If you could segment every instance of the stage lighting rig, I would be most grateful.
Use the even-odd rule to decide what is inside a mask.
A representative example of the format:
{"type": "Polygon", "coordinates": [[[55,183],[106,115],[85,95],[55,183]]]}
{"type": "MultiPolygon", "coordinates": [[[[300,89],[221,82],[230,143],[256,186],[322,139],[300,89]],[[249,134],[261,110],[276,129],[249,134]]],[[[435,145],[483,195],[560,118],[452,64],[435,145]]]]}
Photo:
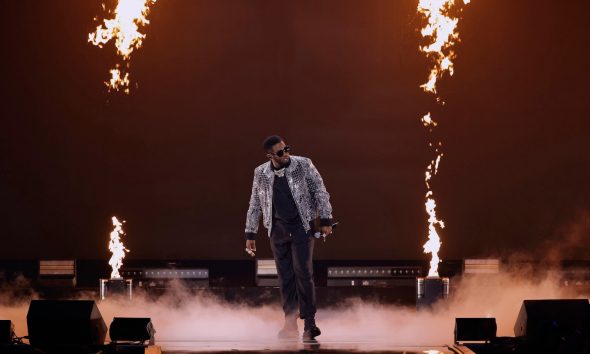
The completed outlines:
{"type": "Polygon", "coordinates": [[[463,275],[481,275],[483,274],[488,275],[499,274],[500,270],[501,263],[499,259],[465,259],[463,263],[463,275]]]}
{"type": "Polygon", "coordinates": [[[342,287],[369,286],[378,287],[401,286],[412,285],[417,277],[423,275],[423,270],[421,266],[341,266],[337,267],[328,267],[328,277],[327,286],[342,287]]]}
{"type": "Polygon", "coordinates": [[[274,259],[256,259],[256,276],[255,281],[257,286],[264,287],[279,287],[278,275],[276,265],[274,259]]]}
{"type": "Polygon", "coordinates": [[[39,260],[39,271],[38,280],[40,285],[48,287],[76,287],[76,260],[39,260]]]}
{"type": "Polygon", "coordinates": [[[209,269],[205,268],[142,268],[138,269],[130,268],[121,271],[122,276],[133,280],[140,288],[165,288],[169,287],[171,281],[180,281],[187,287],[201,288],[209,286],[209,269]]]}

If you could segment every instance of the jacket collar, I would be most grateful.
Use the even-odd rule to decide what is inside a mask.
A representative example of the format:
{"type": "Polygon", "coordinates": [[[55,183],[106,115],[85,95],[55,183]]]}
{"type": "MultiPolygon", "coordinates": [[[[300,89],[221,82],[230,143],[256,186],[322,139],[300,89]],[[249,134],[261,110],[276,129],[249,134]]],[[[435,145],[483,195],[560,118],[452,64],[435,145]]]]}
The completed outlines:
{"type": "MultiPolygon", "coordinates": [[[[300,163],[298,158],[296,156],[290,155],[291,161],[289,165],[286,169],[286,173],[288,174],[300,163]]],[[[264,164],[263,174],[267,176],[269,178],[271,178],[274,174],[273,170],[271,166],[272,161],[269,161],[264,164]]]]}

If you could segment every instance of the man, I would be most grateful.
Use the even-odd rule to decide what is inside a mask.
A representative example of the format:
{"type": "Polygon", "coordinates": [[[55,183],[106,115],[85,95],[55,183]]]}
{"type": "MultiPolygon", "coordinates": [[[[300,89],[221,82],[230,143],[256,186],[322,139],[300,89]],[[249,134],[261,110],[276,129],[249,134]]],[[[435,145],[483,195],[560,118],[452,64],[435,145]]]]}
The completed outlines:
{"type": "Polygon", "coordinates": [[[269,161],[257,167],[255,171],[246,224],[246,248],[251,251],[255,251],[255,239],[261,213],[263,217],[263,224],[267,228],[277,269],[286,322],[279,333],[279,338],[293,338],[298,336],[297,321],[297,309],[300,318],[304,319],[303,340],[312,340],[321,333],[315,322],[316,305],[312,258],[314,242],[314,226],[316,219],[320,217],[320,231],[326,235],[332,234],[332,210],[329,200],[329,195],[324,185],[322,178],[310,159],[303,157],[290,155],[290,147],[277,135],[267,138],[262,145],[269,161]]]}

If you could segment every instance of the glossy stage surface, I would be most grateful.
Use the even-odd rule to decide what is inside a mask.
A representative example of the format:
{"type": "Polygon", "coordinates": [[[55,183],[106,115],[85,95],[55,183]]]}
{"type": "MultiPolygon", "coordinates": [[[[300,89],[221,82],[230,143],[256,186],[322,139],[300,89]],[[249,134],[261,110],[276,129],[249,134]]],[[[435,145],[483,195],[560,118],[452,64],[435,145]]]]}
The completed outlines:
{"type": "Polygon", "coordinates": [[[299,340],[285,341],[281,340],[271,341],[254,340],[248,341],[218,341],[214,340],[192,341],[157,341],[157,345],[161,348],[162,353],[172,353],[176,354],[191,353],[210,353],[239,352],[258,353],[262,352],[267,353],[382,353],[409,354],[420,353],[435,354],[462,353],[462,351],[445,346],[403,346],[385,341],[323,341],[318,338],[318,341],[308,342],[303,342],[299,340]]]}

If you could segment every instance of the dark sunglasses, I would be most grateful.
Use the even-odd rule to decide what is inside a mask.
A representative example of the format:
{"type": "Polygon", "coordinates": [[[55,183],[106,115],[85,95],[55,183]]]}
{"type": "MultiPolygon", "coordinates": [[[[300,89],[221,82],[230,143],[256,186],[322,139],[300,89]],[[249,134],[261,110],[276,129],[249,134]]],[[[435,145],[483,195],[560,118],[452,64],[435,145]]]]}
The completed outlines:
{"type": "Polygon", "coordinates": [[[275,153],[270,153],[277,156],[277,157],[281,157],[285,154],[283,153],[289,153],[290,151],[290,146],[288,145],[286,145],[283,149],[279,150],[275,153]]]}

